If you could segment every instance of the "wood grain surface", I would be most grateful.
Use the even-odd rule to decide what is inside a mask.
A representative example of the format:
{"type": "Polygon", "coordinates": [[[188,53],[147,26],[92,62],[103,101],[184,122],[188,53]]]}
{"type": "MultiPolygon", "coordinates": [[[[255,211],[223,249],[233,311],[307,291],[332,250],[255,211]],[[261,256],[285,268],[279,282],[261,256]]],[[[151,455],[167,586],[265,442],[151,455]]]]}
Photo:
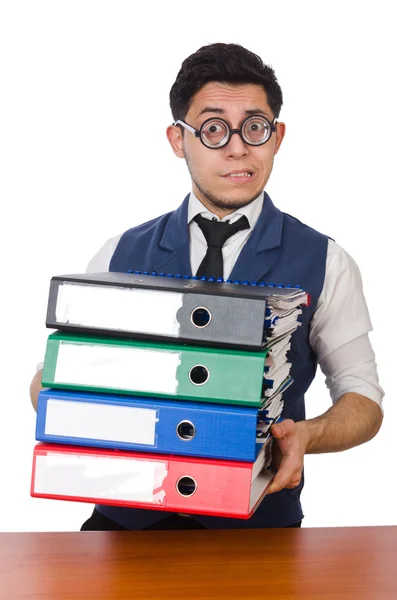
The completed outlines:
{"type": "Polygon", "coordinates": [[[28,533],[0,533],[0,598],[5,600],[24,599],[62,600],[177,599],[253,599],[260,598],[285,599],[397,600],[397,527],[378,527],[326,528],[215,531],[203,530],[181,531],[28,533]]]}

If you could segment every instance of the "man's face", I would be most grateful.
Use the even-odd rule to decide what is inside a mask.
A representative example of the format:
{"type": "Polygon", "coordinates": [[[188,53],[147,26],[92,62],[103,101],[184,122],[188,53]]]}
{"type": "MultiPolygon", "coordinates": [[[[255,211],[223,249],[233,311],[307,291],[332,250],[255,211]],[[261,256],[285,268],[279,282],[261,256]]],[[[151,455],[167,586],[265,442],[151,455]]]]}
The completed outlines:
{"type": "MultiPolygon", "coordinates": [[[[220,216],[228,214],[249,203],[256,198],[265,187],[272,171],[274,156],[277,152],[285,132],[285,124],[277,123],[277,130],[266,143],[260,146],[247,145],[238,134],[233,134],[227,146],[216,149],[208,148],[190,132],[185,130],[182,137],[180,127],[168,127],[167,132],[168,138],[177,156],[185,158],[191,175],[194,193],[208,208],[220,216]],[[252,173],[251,177],[232,177],[235,171],[252,173]]],[[[194,97],[184,121],[198,130],[203,122],[209,118],[221,118],[226,121],[231,129],[238,129],[245,118],[253,112],[262,114],[272,121],[274,116],[267,102],[267,94],[261,86],[252,84],[234,86],[215,82],[210,82],[201,88],[194,97]]]]}

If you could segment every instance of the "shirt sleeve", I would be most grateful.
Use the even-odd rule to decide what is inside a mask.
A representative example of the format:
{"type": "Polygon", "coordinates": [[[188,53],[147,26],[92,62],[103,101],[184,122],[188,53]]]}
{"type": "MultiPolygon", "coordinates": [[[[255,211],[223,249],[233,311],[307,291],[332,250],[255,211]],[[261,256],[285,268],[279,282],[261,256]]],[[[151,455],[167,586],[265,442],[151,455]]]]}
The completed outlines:
{"type": "Polygon", "coordinates": [[[383,403],[384,391],[380,385],[377,370],[374,352],[368,334],[366,334],[351,341],[329,354],[320,361],[319,365],[323,373],[326,377],[325,382],[330,394],[333,404],[344,394],[348,392],[355,392],[364,396],[372,400],[379,405],[383,413],[383,403]]]}
{"type": "Polygon", "coordinates": [[[88,264],[86,269],[86,273],[92,273],[109,272],[109,265],[112,257],[120,239],[121,239],[121,234],[108,239],[105,243],[91,259],[88,264]]]}
{"type": "Polygon", "coordinates": [[[381,406],[384,392],[380,386],[374,352],[368,335],[373,329],[364,294],[361,275],[358,266],[351,256],[333,241],[329,239],[324,286],[310,325],[309,341],[318,358],[320,369],[326,377],[326,384],[333,402],[347,392],[359,393],[371,399],[381,406]]]}
{"type": "MultiPolygon", "coordinates": [[[[110,261],[120,239],[122,234],[109,238],[105,243],[91,259],[88,264],[85,273],[93,273],[108,272],[109,268],[110,261]]],[[[44,362],[40,362],[36,367],[36,373],[43,368],[44,362]]]]}

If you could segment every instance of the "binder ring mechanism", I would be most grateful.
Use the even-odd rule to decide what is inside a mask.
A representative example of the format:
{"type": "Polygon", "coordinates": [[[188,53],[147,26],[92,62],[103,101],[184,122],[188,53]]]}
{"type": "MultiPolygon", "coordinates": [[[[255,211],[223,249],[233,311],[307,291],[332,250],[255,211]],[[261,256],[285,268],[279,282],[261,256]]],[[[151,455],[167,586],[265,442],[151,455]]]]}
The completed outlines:
{"type": "Polygon", "coordinates": [[[190,369],[189,374],[189,380],[195,385],[200,386],[205,384],[208,380],[210,376],[209,370],[203,365],[195,365],[190,369]]]}
{"type": "Polygon", "coordinates": [[[185,420],[183,421],[182,421],[177,425],[176,432],[179,438],[184,441],[189,441],[195,437],[196,433],[196,429],[193,423],[189,421],[185,420]]]}
{"type": "Polygon", "coordinates": [[[188,497],[193,495],[196,491],[197,485],[196,481],[191,477],[186,475],[179,478],[176,484],[176,489],[179,494],[184,497],[188,497]]]}
{"type": "Polygon", "coordinates": [[[207,308],[203,307],[197,307],[192,311],[191,316],[191,321],[194,326],[201,329],[207,327],[210,323],[212,319],[212,314],[207,308]]]}

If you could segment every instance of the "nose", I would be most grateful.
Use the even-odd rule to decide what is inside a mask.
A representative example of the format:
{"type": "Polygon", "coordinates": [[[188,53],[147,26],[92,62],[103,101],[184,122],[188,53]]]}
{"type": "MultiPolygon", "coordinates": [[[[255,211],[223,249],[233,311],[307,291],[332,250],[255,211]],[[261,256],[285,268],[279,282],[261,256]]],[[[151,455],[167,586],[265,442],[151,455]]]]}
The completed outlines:
{"type": "Polygon", "coordinates": [[[245,156],[248,152],[248,145],[244,141],[241,136],[238,130],[231,130],[231,137],[228,143],[225,148],[227,158],[228,157],[233,158],[245,156]]]}

